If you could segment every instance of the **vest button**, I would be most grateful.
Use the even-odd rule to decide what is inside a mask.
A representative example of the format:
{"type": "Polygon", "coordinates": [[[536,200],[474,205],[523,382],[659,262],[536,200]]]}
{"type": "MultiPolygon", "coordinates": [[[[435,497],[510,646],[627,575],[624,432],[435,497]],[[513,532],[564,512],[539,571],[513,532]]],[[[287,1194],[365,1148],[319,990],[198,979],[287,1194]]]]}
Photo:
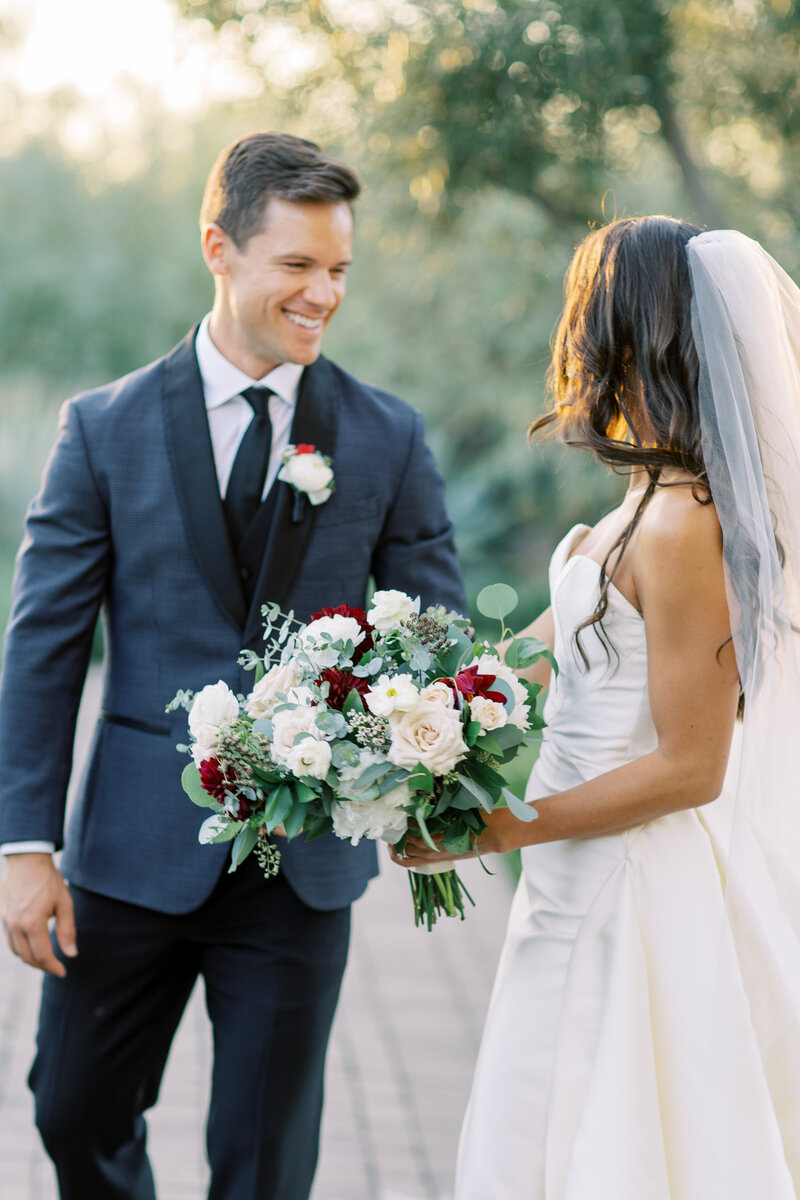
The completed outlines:
{"type": "Polygon", "coordinates": [[[240,575],[243,580],[248,581],[252,577],[252,573],[251,569],[247,566],[240,566],[240,575]]]}

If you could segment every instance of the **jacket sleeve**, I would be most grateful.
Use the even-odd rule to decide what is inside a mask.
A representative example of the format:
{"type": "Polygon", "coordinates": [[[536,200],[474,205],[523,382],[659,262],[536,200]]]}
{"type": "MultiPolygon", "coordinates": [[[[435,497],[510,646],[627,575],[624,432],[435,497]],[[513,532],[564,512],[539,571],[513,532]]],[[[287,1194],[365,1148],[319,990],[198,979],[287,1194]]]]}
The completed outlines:
{"type": "Polygon", "coordinates": [[[105,592],[111,558],[108,510],[93,474],[77,406],[71,401],[62,410],[59,436],[46,467],[41,490],[29,508],[24,539],[17,558],[12,594],[12,610],[6,634],[0,697],[0,842],[40,839],[62,845],[65,799],[71,768],[75,725],[98,613],[105,592]]]}
{"type": "Polygon", "coordinates": [[[422,417],[415,413],[405,466],[394,500],[373,556],[372,570],[378,589],[400,589],[414,596],[420,594],[423,607],[436,604],[466,614],[468,609],[454,544],[454,527],[447,515],[444,499],[444,483],[431,452],[425,442],[422,417]]]}

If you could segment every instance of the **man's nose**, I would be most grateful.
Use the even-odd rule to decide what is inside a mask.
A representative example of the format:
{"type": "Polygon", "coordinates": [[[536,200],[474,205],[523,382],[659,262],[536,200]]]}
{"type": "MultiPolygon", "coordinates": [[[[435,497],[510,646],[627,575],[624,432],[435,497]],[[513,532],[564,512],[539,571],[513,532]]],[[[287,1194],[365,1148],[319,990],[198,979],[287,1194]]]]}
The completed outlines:
{"type": "Polygon", "coordinates": [[[308,300],[318,306],[327,308],[336,306],[339,295],[336,284],[328,271],[321,270],[314,273],[312,277],[308,279],[305,291],[308,300]]]}

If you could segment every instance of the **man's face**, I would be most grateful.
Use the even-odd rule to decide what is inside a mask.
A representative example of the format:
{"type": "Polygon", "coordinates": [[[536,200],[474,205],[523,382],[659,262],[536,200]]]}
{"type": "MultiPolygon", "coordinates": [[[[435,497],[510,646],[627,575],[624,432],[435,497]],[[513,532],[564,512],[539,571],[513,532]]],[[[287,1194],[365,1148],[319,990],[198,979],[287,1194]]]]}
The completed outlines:
{"type": "Polygon", "coordinates": [[[274,198],[268,200],[262,231],[252,236],[241,251],[226,238],[225,257],[226,272],[220,277],[225,302],[223,318],[227,335],[233,338],[247,359],[262,368],[255,377],[283,361],[309,365],[319,357],[323,333],[344,298],[347,269],[352,259],[353,216],[347,203],[300,203],[274,198]]]}

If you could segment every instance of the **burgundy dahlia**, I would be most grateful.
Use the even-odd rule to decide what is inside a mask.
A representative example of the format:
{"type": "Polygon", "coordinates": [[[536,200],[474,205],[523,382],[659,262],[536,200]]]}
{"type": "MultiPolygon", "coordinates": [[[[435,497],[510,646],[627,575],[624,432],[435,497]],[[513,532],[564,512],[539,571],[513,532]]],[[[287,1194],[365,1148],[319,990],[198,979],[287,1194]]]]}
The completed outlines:
{"type": "Polygon", "coordinates": [[[323,617],[328,617],[340,615],[356,620],[366,635],[355,649],[354,658],[354,663],[358,663],[363,655],[373,649],[373,636],[374,630],[368,620],[366,612],[359,607],[352,607],[346,604],[342,604],[335,607],[327,607],[313,614],[309,619],[309,623],[323,617]]]}
{"type": "MultiPolygon", "coordinates": [[[[226,792],[232,792],[235,781],[235,773],[232,767],[228,767],[227,771],[223,773],[217,758],[213,758],[202,761],[199,768],[202,786],[205,791],[221,803],[226,803],[226,792]]],[[[244,797],[238,796],[238,811],[234,812],[230,810],[230,800],[226,805],[231,816],[237,820],[245,820],[250,814],[250,805],[244,797]]]]}
{"type": "Polygon", "coordinates": [[[367,679],[356,677],[351,673],[335,668],[326,668],[315,682],[319,685],[324,682],[328,682],[330,686],[327,702],[330,707],[341,711],[349,693],[354,690],[362,696],[369,690],[370,684],[367,679]]]}

